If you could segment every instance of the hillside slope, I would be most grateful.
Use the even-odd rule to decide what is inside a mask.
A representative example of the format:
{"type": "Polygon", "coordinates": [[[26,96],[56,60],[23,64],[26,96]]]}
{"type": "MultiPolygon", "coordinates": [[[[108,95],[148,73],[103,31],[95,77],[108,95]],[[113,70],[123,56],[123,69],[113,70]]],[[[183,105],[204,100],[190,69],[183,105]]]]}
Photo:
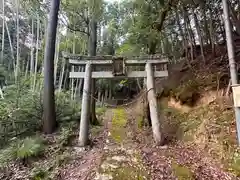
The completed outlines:
{"type": "MultiPolygon", "coordinates": [[[[161,109],[161,114],[165,116],[162,119],[163,133],[173,142],[180,142],[186,144],[184,145],[196,146],[201,149],[219,162],[226,170],[233,172],[237,175],[240,175],[240,152],[237,146],[236,126],[231,91],[229,84],[230,77],[229,74],[229,68],[226,47],[224,46],[218,46],[216,54],[213,58],[212,54],[206,52],[206,63],[204,65],[200,56],[191,62],[184,60],[178,64],[170,65],[169,70],[170,74],[168,80],[158,80],[157,86],[159,101],[161,109]]],[[[238,51],[236,51],[236,61],[239,65],[240,59],[238,51]]]]}

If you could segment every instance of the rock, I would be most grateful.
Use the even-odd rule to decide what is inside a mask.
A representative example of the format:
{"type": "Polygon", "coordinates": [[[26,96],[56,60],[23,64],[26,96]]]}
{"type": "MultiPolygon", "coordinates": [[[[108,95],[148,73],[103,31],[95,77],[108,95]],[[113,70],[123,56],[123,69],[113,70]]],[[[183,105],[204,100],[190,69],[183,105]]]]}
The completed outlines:
{"type": "Polygon", "coordinates": [[[74,147],[74,149],[77,153],[82,152],[88,151],[87,150],[87,148],[85,147],[74,147]]]}
{"type": "Polygon", "coordinates": [[[124,156],[113,156],[112,159],[117,161],[120,162],[126,161],[127,158],[124,156]]]}
{"type": "Polygon", "coordinates": [[[93,179],[98,180],[111,180],[114,178],[110,175],[106,174],[101,174],[97,173],[95,178],[93,179]]]}
{"type": "Polygon", "coordinates": [[[110,163],[104,162],[101,166],[102,169],[105,170],[109,169],[110,168],[114,169],[118,168],[118,166],[110,163]]]}
{"type": "Polygon", "coordinates": [[[168,146],[166,145],[162,146],[159,146],[156,148],[161,149],[163,150],[168,149],[168,146]]]}

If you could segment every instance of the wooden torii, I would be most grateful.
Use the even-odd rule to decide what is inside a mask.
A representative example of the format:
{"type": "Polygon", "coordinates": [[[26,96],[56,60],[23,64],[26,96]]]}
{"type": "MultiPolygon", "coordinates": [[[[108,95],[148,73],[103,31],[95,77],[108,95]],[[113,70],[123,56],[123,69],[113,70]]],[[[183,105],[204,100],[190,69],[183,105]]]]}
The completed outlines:
{"type": "Polygon", "coordinates": [[[103,56],[85,56],[63,53],[63,57],[69,60],[69,64],[73,66],[85,66],[85,72],[76,72],[73,70],[70,74],[70,78],[80,78],[84,79],[83,92],[82,101],[81,116],[79,136],[79,146],[86,146],[88,142],[89,138],[89,116],[90,112],[91,92],[91,83],[92,78],[146,78],[147,96],[149,104],[150,114],[152,125],[153,136],[156,143],[158,144],[162,142],[162,139],[160,131],[159,113],[156,96],[154,78],[168,77],[168,72],[167,68],[168,60],[167,58],[162,58],[161,55],[148,55],[137,57],[131,57],[127,58],[110,56],[109,55],[103,56]],[[133,71],[129,70],[128,66],[145,66],[145,70],[141,71],[133,71]],[[102,71],[104,70],[96,71],[100,67],[107,67],[112,71],[102,71]],[[153,68],[154,65],[155,71],[153,68]]]}

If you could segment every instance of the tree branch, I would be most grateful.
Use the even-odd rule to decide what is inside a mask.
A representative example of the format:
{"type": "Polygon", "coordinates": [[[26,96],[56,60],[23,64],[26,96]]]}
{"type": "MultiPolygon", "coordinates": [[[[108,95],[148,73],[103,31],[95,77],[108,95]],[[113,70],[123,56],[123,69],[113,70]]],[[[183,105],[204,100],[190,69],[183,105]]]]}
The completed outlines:
{"type": "Polygon", "coordinates": [[[69,30],[74,31],[75,31],[88,35],[86,36],[90,36],[89,32],[86,31],[82,29],[78,28],[74,28],[69,25],[61,19],[60,19],[64,26],[66,26],[69,30]]]}
{"type": "Polygon", "coordinates": [[[161,12],[159,21],[154,23],[153,26],[153,28],[159,30],[157,31],[161,31],[163,26],[163,24],[167,17],[169,13],[172,9],[172,8],[176,7],[177,4],[179,0],[169,0],[162,12],[161,12]]]}

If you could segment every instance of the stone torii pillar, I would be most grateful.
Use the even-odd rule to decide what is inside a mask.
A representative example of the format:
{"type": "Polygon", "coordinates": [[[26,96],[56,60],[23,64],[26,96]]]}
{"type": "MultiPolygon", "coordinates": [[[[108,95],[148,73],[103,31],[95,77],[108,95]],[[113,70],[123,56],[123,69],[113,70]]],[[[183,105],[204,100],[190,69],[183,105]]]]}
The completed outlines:
{"type": "Polygon", "coordinates": [[[85,75],[84,79],[83,96],[82,100],[81,117],[80,125],[79,138],[79,145],[81,146],[85,146],[88,144],[89,138],[88,140],[89,134],[89,123],[90,109],[90,105],[91,97],[90,99],[91,90],[92,70],[92,66],[90,62],[88,62],[85,67],[85,75]]]}
{"type": "Polygon", "coordinates": [[[149,105],[150,115],[152,126],[153,136],[156,143],[158,145],[162,144],[162,140],[163,141],[160,129],[159,109],[158,106],[156,94],[155,89],[155,85],[154,81],[155,79],[153,69],[153,67],[151,63],[147,63],[146,66],[147,77],[146,81],[147,87],[147,94],[149,105]]]}
{"type": "Polygon", "coordinates": [[[147,86],[147,98],[149,103],[150,115],[152,126],[153,136],[157,145],[162,144],[162,137],[160,129],[159,112],[156,95],[154,82],[156,77],[157,78],[167,77],[168,75],[167,67],[164,67],[163,70],[153,70],[153,65],[165,65],[169,62],[167,58],[163,58],[159,55],[135,57],[130,57],[127,59],[117,58],[123,64],[120,64],[120,69],[114,69],[116,64],[116,57],[105,55],[107,56],[86,56],[66,54],[64,52],[63,56],[68,59],[70,64],[77,66],[85,66],[85,72],[70,72],[70,78],[77,78],[84,79],[83,95],[82,102],[81,115],[79,137],[79,145],[84,146],[88,145],[89,139],[89,120],[90,110],[91,82],[92,78],[114,79],[118,78],[145,78],[147,86]],[[125,71],[124,68],[126,66],[145,66],[145,70],[139,70],[125,71]],[[92,71],[92,66],[95,65],[105,67],[112,67],[112,70],[96,71],[92,71]],[[117,70],[117,72],[113,71],[117,70]]]}

